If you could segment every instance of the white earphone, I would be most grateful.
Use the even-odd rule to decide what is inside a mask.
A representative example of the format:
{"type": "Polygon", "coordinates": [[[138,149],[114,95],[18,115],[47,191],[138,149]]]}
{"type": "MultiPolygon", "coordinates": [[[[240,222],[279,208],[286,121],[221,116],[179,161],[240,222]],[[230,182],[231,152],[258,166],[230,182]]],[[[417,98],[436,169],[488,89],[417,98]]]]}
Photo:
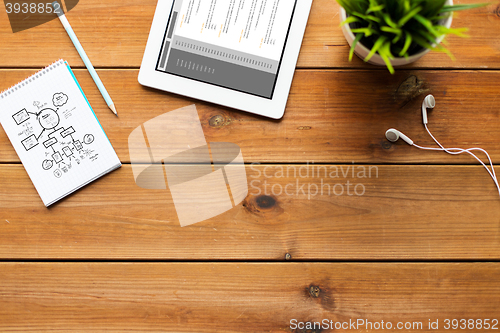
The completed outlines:
{"type": "Polygon", "coordinates": [[[467,149],[457,148],[446,148],[442,146],[432,134],[428,128],[427,123],[428,125],[427,109],[431,109],[435,107],[435,98],[431,95],[427,95],[422,104],[422,117],[423,123],[428,133],[440,148],[423,147],[416,144],[407,136],[401,132],[393,128],[386,131],[386,138],[391,142],[396,142],[400,138],[411,146],[415,146],[417,148],[425,150],[444,151],[449,154],[454,155],[465,153],[467,153],[473,157],[485,167],[495,184],[500,196],[500,187],[494,168],[492,161],[488,153],[484,149],[478,148],[471,148],[467,149]],[[490,168],[473,153],[473,151],[479,151],[484,153],[487,157],[489,162],[490,168]]]}
{"type": "Polygon", "coordinates": [[[433,109],[435,106],[435,99],[433,95],[427,95],[424,100],[422,104],[422,113],[423,123],[425,126],[428,122],[427,114],[427,110],[428,108],[433,109]]]}
{"type": "Polygon", "coordinates": [[[412,140],[401,132],[395,129],[390,129],[386,131],[386,137],[389,141],[394,142],[396,142],[400,138],[410,145],[413,146],[414,144],[413,140],[412,140]]]}

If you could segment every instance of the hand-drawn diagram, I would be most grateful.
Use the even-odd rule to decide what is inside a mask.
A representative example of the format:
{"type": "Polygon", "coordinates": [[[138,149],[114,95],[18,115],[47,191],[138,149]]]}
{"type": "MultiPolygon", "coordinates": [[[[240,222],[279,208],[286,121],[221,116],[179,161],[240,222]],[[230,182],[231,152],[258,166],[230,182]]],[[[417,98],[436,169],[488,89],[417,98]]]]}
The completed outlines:
{"type": "Polygon", "coordinates": [[[54,169],[52,172],[55,178],[61,178],[64,174],[69,172],[73,167],[73,163],[80,164],[83,160],[88,159],[94,162],[98,156],[92,149],[85,147],[94,143],[94,135],[90,134],[85,134],[81,140],[75,139],[76,132],[73,126],[60,126],[61,119],[58,113],[59,109],[68,102],[68,96],[61,92],[53,95],[52,102],[53,108],[37,101],[33,105],[38,109],[35,113],[24,108],[12,116],[16,124],[23,129],[17,136],[25,138],[21,142],[26,151],[30,152],[34,148],[42,144],[45,150],[44,154],[45,158],[41,163],[42,169],[47,171],[54,169]]]}

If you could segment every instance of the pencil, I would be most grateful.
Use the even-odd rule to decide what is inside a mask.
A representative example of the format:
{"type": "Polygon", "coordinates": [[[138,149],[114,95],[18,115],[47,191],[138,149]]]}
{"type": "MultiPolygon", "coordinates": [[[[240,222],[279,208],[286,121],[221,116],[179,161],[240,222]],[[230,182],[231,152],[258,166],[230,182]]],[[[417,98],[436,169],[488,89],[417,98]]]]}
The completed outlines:
{"type": "Polygon", "coordinates": [[[67,33],[72,41],[75,47],[88,70],[98,88],[111,111],[117,116],[117,112],[115,106],[112,100],[98,75],[78,39],[67,19],[63,11],[58,2],[59,1],[54,1],[52,4],[54,11],[58,16],[67,33]]]}

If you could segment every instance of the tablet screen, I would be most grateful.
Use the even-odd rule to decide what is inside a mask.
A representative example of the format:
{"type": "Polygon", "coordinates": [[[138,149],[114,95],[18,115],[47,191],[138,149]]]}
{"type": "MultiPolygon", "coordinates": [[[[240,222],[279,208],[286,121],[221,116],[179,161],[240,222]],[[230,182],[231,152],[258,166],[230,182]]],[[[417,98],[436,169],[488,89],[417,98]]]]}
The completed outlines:
{"type": "Polygon", "coordinates": [[[296,3],[296,0],[174,0],[157,65],[155,70],[167,73],[262,97],[272,99],[296,3]]]}

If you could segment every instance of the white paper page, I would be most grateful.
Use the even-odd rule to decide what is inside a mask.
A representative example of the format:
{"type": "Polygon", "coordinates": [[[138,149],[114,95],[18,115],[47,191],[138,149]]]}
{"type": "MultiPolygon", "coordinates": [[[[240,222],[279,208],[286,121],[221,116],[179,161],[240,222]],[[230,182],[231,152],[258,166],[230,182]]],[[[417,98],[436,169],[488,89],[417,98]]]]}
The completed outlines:
{"type": "Polygon", "coordinates": [[[100,176],[122,165],[69,67],[65,61],[59,61],[41,71],[0,95],[0,121],[45,205],[51,204],[100,176]]]}

